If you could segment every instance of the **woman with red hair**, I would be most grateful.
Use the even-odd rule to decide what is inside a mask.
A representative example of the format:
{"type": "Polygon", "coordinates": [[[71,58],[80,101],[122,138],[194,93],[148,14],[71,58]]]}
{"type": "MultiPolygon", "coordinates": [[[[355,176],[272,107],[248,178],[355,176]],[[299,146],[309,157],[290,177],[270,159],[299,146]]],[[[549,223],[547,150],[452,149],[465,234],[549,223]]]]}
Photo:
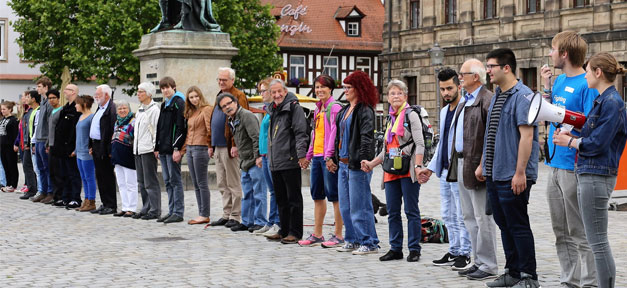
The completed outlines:
{"type": "Polygon", "coordinates": [[[355,255],[377,253],[379,243],[374,224],[374,217],[370,186],[372,172],[365,172],[361,170],[361,161],[371,159],[375,156],[374,141],[374,120],[375,116],[373,107],[378,101],[377,91],[367,74],[361,71],[355,71],[343,80],[346,97],[350,104],[342,108],[337,114],[336,125],[335,151],[332,163],[327,164],[330,172],[339,171],[338,180],[338,191],[340,210],[345,225],[344,245],[336,249],[341,252],[351,252],[355,255]]]}

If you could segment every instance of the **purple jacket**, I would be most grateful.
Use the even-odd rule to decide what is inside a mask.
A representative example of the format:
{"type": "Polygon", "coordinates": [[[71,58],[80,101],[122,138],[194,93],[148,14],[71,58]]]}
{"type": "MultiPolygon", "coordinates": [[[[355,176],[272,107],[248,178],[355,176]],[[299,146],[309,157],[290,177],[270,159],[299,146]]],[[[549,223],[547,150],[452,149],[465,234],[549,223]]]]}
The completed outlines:
{"type": "MultiPolygon", "coordinates": [[[[324,141],[323,158],[332,157],[334,155],[336,132],[336,127],[335,122],[337,114],[341,109],[343,107],[341,105],[336,103],[331,107],[330,124],[327,118],[325,113],[323,121],[325,130],[324,141]]],[[[313,149],[314,149],[315,133],[315,127],[311,133],[311,142],[306,157],[307,160],[311,160],[314,156],[313,149]]],[[[321,110],[323,103],[326,111],[326,106],[335,101],[332,96],[324,103],[320,101],[316,103],[316,108],[313,115],[317,115],[321,110]]]]}

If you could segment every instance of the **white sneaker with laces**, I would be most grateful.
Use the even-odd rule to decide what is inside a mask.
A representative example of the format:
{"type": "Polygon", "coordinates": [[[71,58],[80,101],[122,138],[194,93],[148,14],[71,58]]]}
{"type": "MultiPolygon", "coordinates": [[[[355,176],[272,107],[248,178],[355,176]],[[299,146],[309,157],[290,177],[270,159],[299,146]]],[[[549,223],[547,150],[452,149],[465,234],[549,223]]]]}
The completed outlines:
{"type": "Polygon", "coordinates": [[[263,236],[268,237],[273,236],[279,233],[280,227],[276,224],[274,224],[271,228],[262,234],[263,236]]]}
{"type": "Polygon", "coordinates": [[[355,255],[360,255],[373,254],[378,253],[378,248],[376,247],[370,247],[363,245],[362,245],[356,250],[352,251],[352,254],[355,255]]]}
{"type": "Polygon", "coordinates": [[[272,229],[270,228],[272,227],[267,225],[257,230],[253,231],[253,234],[258,236],[263,234],[269,230],[272,229]]]}

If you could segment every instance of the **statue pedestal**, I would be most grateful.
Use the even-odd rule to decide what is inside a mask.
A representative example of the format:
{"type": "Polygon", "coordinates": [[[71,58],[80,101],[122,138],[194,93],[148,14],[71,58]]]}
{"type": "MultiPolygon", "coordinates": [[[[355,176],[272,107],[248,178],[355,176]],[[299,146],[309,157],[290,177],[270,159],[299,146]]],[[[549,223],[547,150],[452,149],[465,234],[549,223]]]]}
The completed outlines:
{"type": "MultiPolygon", "coordinates": [[[[158,81],[165,76],[171,76],[176,82],[177,90],[185,94],[188,88],[194,85],[198,86],[209,103],[213,105],[217,94],[220,90],[216,79],[219,67],[230,67],[232,57],[238,54],[238,49],[231,45],[229,33],[199,32],[176,30],[153,33],[144,35],[143,34],[139,48],[132,52],[140,61],[140,82],[152,82],[158,88],[158,81]]],[[[157,98],[164,97],[158,93],[152,97],[157,98]]]]}

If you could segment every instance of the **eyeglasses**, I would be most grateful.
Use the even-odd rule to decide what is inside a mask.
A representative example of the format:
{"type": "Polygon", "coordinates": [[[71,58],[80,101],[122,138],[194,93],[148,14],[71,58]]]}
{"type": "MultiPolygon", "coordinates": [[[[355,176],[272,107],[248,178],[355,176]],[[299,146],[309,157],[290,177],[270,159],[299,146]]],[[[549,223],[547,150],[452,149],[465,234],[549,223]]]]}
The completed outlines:
{"type": "Polygon", "coordinates": [[[224,109],[233,103],[233,101],[231,101],[222,106],[219,107],[224,110],[224,109]]]}
{"type": "Polygon", "coordinates": [[[490,70],[491,70],[495,67],[503,67],[507,65],[508,64],[486,64],[486,68],[490,70]]]}
{"type": "Polygon", "coordinates": [[[405,94],[401,92],[390,92],[389,91],[388,96],[398,97],[396,96],[401,97],[405,95],[405,94]]]}
{"type": "Polygon", "coordinates": [[[464,77],[466,75],[473,75],[477,73],[471,72],[459,72],[458,75],[460,77],[464,77]]]}
{"type": "Polygon", "coordinates": [[[353,88],[354,88],[354,87],[346,85],[342,86],[343,89],[347,91],[353,88]]]}

